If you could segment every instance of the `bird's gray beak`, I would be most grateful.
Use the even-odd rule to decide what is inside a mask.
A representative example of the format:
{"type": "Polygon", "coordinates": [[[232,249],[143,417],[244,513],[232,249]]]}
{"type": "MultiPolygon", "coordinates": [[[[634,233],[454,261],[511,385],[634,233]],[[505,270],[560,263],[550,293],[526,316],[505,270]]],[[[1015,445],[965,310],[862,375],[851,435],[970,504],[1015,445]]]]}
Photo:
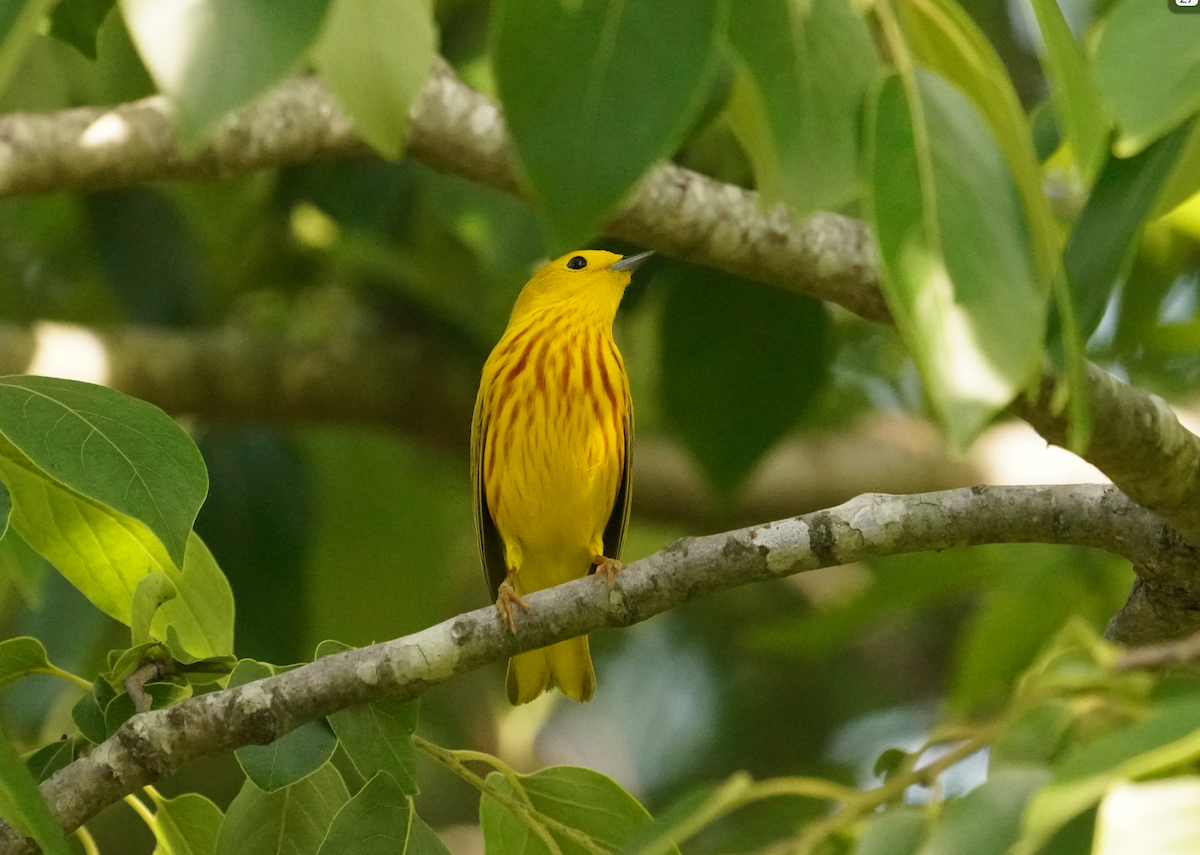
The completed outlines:
{"type": "Polygon", "coordinates": [[[623,257],[609,265],[609,269],[621,271],[634,271],[645,261],[655,254],[652,250],[637,254],[623,257]]]}

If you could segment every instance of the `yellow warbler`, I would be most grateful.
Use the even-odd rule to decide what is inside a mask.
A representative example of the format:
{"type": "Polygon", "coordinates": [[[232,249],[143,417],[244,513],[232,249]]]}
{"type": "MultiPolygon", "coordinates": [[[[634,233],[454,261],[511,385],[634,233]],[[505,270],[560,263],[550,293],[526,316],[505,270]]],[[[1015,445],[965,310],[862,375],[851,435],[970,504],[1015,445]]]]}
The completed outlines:
{"type": "MultiPolygon", "coordinates": [[[[626,371],[610,329],[632,272],[651,252],[623,258],[607,251],[587,250],[566,255],[540,268],[519,295],[504,334],[485,363],[474,412],[472,435],[472,467],[477,532],[486,577],[499,611],[515,634],[513,604],[524,607],[523,595],[585,576],[596,566],[610,581],[620,568],[619,557],[630,501],[630,448],[633,418],[626,371]]],[[[589,701],[595,690],[595,676],[585,635],[512,657],[507,671],[507,696],[513,704],[527,703],[554,686],[576,701],[589,701]]]]}

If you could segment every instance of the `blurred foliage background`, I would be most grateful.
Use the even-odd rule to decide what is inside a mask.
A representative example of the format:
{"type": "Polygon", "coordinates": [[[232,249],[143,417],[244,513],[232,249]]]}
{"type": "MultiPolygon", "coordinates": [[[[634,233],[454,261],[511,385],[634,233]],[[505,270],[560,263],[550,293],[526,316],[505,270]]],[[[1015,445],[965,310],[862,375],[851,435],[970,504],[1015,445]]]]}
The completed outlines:
{"type": "MultiPolygon", "coordinates": [[[[745,768],[756,776],[814,773],[863,784],[884,747],[917,745],[940,715],[983,716],[1003,702],[1015,677],[1072,614],[1100,629],[1123,601],[1133,576],[1124,562],[1097,551],[1061,547],[997,546],[875,561],[705,598],[628,630],[594,636],[599,695],[585,707],[551,696],[517,710],[504,703],[502,664],[434,688],[422,698],[420,732],[440,744],[492,751],[519,769],[573,762],[609,773],[655,811],[697,785],[745,768]]],[[[6,199],[0,203],[0,319],[21,326],[48,321],[98,328],[242,329],[264,339],[329,341],[400,333],[436,342],[442,358],[476,372],[502,330],[516,293],[549,250],[541,221],[525,203],[404,159],[308,163],[219,181],[6,199]]],[[[667,458],[689,495],[647,506],[636,484],[625,561],[648,555],[678,537],[752,521],[764,492],[796,497],[780,515],[814,510],[865,489],[937,489],[982,481],[1021,482],[1031,468],[1056,478],[1037,444],[998,424],[963,458],[948,459],[927,423],[920,382],[897,334],[806,297],[659,258],[638,272],[615,329],[631,375],[640,449],[667,458]],[[823,472],[854,471],[832,487],[805,487],[823,472]]],[[[186,420],[208,463],[212,489],[196,525],[228,576],[237,600],[237,654],[277,663],[306,661],[323,638],[360,645],[409,633],[486,603],[471,517],[466,446],[470,422],[444,425],[441,441],[371,424],[330,419],[251,423],[211,416],[186,420]]],[[[1179,217],[1148,226],[1121,290],[1105,303],[1088,347],[1090,359],[1186,407],[1200,375],[1199,232],[1193,219],[1179,217]]],[[[0,98],[0,112],[44,111],[133,100],[155,91],[118,13],[108,13],[99,28],[94,60],[59,39],[37,35],[0,98]]],[[[0,591],[4,633],[36,635],[61,666],[87,674],[126,633],[34,557],[6,555],[0,591]]],[[[1028,4],[964,0],[962,5],[1001,54],[1026,109],[1041,121],[1041,149],[1065,228],[1083,199],[1069,169],[1055,172],[1058,139],[1028,4]]],[[[437,0],[441,52],[465,81],[494,94],[486,0],[437,0]]],[[[67,733],[76,690],[36,675],[0,695],[6,731],[30,747],[67,733]]],[[[753,171],[718,96],[673,159],[721,180],[752,187],[753,171]]],[[[429,764],[422,768],[421,815],[461,852],[470,851],[478,794],[429,764]]],[[[707,853],[772,839],[798,817],[770,801],[735,817],[699,841],[707,853]]],[[[159,788],[166,794],[197,788],[225,806],[241,782],[231,757],[201,762],[159,788]]],[[[154,844],[126,806],[116,805],[89,826],[110,851],[149,852],[154,844]]],[[[1111,4],[1074,0],[1061,5],[1078,33],[1111,4]]],[[[625,252],[636,249],[598,236],[588,245],[625,252]]]]}

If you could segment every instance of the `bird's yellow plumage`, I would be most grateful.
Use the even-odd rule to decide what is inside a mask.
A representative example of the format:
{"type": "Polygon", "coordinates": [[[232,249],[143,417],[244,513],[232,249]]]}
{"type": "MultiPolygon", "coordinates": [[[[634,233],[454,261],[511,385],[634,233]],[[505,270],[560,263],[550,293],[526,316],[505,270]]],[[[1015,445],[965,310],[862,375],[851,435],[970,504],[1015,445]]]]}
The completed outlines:
{"type": "MultiPolygon", "coordinates": [[[[586,576],[597,564],[609,577],[621,567],[617,561],[628,514],[632,410],[625,368],[610,329],[632,270],[647,254],[626,258],[610,252],[591,250],[567,254],[539,270],[520,293],[504,333],[485,364],[475,408],[472,435],[472,460],[477,526],[485,572],[500,611],[516,631],[511,609],[525,594],[586,576]]],[[[553,686],[578,702],[590,699],[596,686],[586,636],[517,655],[509,663],[507,693],[512,704],[526,703],[553,686]]]]}

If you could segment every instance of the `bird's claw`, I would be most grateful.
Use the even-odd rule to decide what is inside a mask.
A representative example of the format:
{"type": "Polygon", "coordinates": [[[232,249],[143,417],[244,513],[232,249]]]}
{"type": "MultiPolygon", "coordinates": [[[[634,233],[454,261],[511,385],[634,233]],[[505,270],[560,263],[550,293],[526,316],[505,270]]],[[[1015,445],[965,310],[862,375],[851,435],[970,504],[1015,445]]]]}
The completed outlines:
{"type": "Polygon", "coordinates": [[[593,562],[596,566],[595,575],[604,577],[610,590],[615,582],[616,575],[623,569],[624,565],[618,560],[606,557],[601,555],[593,557],[593,562]]]}
{"type": "Polygon", "coordinates": [[[511,632],[516,636],[516,628],[513,613],[513,604],[517,605],[528,611],[529,607],[525,602],[516,592],[509,580],[505,579],[499,586],[496,601],[496,607],[501,617],[508,626],[511,632]]]}

